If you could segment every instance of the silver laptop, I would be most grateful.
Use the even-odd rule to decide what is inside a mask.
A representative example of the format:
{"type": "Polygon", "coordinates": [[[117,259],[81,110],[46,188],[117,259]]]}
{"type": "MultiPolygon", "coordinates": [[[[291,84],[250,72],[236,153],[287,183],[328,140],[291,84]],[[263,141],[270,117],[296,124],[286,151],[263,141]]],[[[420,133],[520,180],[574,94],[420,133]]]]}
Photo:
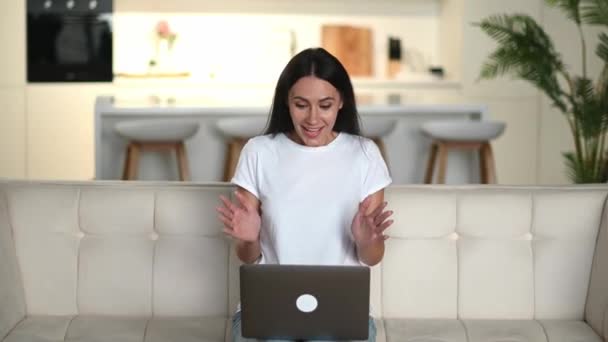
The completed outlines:
{"type": "Polygon", "coordinates": [[[292,265],[241,265],[240,270],[240,284],[242,333],[244,337],[262,339],[319,340],[368,340],[370,271],[368,267],[360,266],[314,266],[292,265]]]}

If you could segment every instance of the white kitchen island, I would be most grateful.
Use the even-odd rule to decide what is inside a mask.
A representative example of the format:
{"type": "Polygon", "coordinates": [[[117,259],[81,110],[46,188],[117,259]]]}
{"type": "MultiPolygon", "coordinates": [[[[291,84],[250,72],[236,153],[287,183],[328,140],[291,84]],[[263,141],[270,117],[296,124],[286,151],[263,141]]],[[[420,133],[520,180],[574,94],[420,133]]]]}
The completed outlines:
{"type": "MultiPolygon", "coordinates": [[[[214,128],[218,119],[230,117],[268,117],[270,102],[265,99],[258,101],[242,101],[237,104],[218,101],[210,101],[191,99],[139,99],[98,96],[95,107],[95,178],[102,180],[120,179],[125,155],[126,141],[115,132],[114,128],[117,123],[124,120],[175,119],[193,120],[199,122],[200,128],[197,134],[186,143],[191,173],[193,181],[221,181],[226,147],[224,137],[214,128]]],[[[443,94],[424,93],[406,97],[395,95],[374,95],[358,97],[358,108],[361,116],[370,116],[395,120],[396,128],[384,139],[394,184],[422,183],[428,156],[430,140],[420,133],[420,125],[427,120],[486,120],[488,116],[486,105],[465,102],[462,97],[443,94]]],[[[138,178],[144,180],[178,180],[177,167],[173,156],[155,152],[145,152],[141,157],[138,178]]],[[[450,184],[479,183],[477,157],[474,153],[456,151],[449,154],[446,182],[450,184]]]]}

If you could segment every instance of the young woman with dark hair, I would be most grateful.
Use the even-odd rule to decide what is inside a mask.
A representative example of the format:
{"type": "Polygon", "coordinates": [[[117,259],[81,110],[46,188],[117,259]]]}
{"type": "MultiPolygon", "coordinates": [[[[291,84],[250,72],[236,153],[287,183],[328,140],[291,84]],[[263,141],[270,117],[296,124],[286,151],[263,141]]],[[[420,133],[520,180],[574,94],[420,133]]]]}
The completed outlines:
{"type": "MultiPolygon", "coordinates": [[[[353,88],[347,72],[338,60],[321,47],[302,51],[291,59],[280,75],[276,88],[268,125],[265,134],[249,140],[242,151],[232,183],[237,186],[235,204],[221,195],[222,205],[217,208],[225,233],[237,241],[236,249],[239,259],[246,263],[329,265],[376,265],[384,256],[385,230],[394,222],[388,218],[393,212],[385,210],[384,189],[392,181],[385,163],[376,145],[371,140],[361,136],[353,88]]],[[[242,341],[239,312],[233,319],[233,341],[242,341]]],[[[370,341],[375,341],[375,325],[370,317],[370,341]]]]}

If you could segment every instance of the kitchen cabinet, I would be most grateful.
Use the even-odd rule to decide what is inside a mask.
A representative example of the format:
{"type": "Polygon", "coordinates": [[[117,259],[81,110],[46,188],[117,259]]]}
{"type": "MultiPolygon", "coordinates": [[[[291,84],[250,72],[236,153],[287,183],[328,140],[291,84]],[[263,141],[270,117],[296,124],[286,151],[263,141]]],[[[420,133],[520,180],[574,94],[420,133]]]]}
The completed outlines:
{"type": "Polygon", "coordinates": [[[26,43],[25,6],[26,0],[1,0],[0,5],[0,86],[8,86],[25,85],[26,81],[26,43]]]}
{"type": "Polygon", "coordinates": [[[26,174],[25,127],[25,96],[23,87],[0,87],[0,178],[25,178],[26,174]]]}
{"type": "Polygon", "coordinates": [[[26,86],[27,102],[27,152],[28,177],[34,179],[50,179],[81,180],[92,179],[94,174],[94,151],[93,124],[95,96],[111,91],[111,85],[89,84],[42,84],[26,86]]]}

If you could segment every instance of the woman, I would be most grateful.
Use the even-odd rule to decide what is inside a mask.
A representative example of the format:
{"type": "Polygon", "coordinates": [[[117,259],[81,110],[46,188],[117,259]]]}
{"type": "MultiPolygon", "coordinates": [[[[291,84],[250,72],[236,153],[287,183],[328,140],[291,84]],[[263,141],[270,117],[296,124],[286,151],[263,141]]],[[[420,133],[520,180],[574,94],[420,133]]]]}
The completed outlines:
{"type": "MultiPolygon", "coordinates": [[[[389,172],[376,145],[369,139],[362,137],[352,84],[345,69],[337,59],[322,48],[304,50],[292,58],[281,74],[276,87],[268,127],[264,135],[250,139],[243,149],[232,181],[237,187],[235,204],[222,196],[223,205],[217,208],[225,233],[237,241],[237,256],[245,263],[339,265],[374,265],[380,262],[384,253],[385,230],[393,223],[388,218],[393,212],[385,211],[384,188],[391,183],[389,172]]],[[[240,314],[236,313],[233,322],[233,339],[241,342],[240,314]]],[[[375,326],[370,318],[370,341],[375,341],[375,326]]]]}

